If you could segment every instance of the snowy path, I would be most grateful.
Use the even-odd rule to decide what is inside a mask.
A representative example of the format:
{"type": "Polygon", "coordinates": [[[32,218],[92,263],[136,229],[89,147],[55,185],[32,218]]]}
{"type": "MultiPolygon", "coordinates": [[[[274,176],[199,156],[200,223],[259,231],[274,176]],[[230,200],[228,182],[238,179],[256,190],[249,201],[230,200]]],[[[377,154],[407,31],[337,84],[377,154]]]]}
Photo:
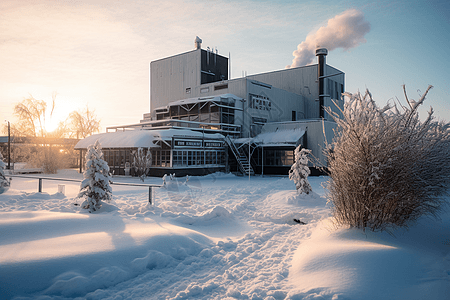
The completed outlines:
{"type": "Polygon", "coordinates": [[[173,268],[166,268],[162,270],[152,270],[143,275],[105,291],[98,291],[87,296],[95,298],[119,297],[128,298],[148,298],[150,294],[155,299],[188,299],[194,297],[198,299],[223,299],[227,296],[237,298],[264,299],[272,294],[277,299],[284,299],[288,291],[287,286],[287,277],[293,253],[299,242],[292,243],[292,238],[298,237],[298,232],[285,226],[277,226],[277,228],[256,234],[249,234],[244,238],[235,242],[230,241],[202,251],[197,257],[192,257],[182,262],[173,268]]]}
{"type": "MultiPolygon", "coordinates": [[[[205,210],[218,205],[230,211],[236,222],[247,223],[249,232],[237,240],[227,239],[210,248],[206,248],[196,256],[189,257],[174,267],[151,270],[131,280],[105,290],[99,290],[86,296],[94,298],[120,298],[147,299],[150,294],[152,299],[223,299],[228,297],[242,299],[285,299],[292,287],[288,281],[289,270],[294,252],[300,243],[300,239],[305,239],[317,220],[324,216],[324,210],[315,216],[308,212],[304,212],[298,207],[286,205],[286,196],[293,196],[292,189],[288,193],[284,189],[291,183],[285,178],[277,180],[270,179],[270,184],[249,185],[245,181],[242,187],[232,188],[226,185],[220,188],[216,185],[212,190],[203,185],[201,205],[205,210]],[[307,221],[311,225],[298,225],[293,221],[294,217],[307,221]],[[278,194],[274,189],[281,190],[278,194]]],[[[173,218],[186,222],[195,220],[194,216],[188,216],[184,210],[183,218],[178,215],[173,218]]],[[[166,205],[166,216],[168,210],[166,205]]]]}
{"type": "Polygon", "coordinates": [[[248,234],[236,242],[220,242],[215,246],[209,249],[205,249],[197,256],[189,257],[175,266],[150,270],[144,274],[105,290],[99,290],[86,296],[90,298],[131,298],[136,299],[141,298],[164,299],[188,299],[194,297],[198,299],[223,299],[227,296],[238,298],[263,299],[270,295],[276,295],[276,299],[283,295],[282,300],[289,290],[285,289],[287,282],[287,277],[293,252],[299,243],[286,242],[299,234],[294,230],[288,229],[283,225],[276,228],[259,233],[248,234]]]}

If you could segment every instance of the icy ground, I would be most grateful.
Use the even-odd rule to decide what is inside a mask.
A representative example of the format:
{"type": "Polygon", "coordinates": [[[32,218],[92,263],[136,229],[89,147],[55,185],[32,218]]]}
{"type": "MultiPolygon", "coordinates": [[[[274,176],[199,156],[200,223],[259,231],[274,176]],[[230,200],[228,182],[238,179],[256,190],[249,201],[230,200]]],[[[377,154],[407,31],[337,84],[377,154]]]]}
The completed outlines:
{"type": "MultiPolygon", "coordinates": [[[[217,173],[203,177],[177,178],[165,188],[157,188],[154,192],[155,206],[148,205],[148,188],[113,186],[113,201],[104,205],[99,213],[90,214],[74,205],[78,187],[76,183],[65,182],[65,195],[57,193],[57,181],[44,181],[44,193],[37,193],[37,180],[13,178],[10,190],[0,196],[0,299],[63,299],[67,298],[94,299],[355,299],[450,299],[450,212],[442,213],[441,220],[423,219],[408,230],[394,230],[392,234],[365,232],[347,229],[335,229],[330,220],[330,207],[325,198],[326,191],[321,186],[327,177],[309,177],[314,195],[302,197],[296,196],[294,183],[286,177],[240,177],[217,173]],[[308,223],[302,226],[293,219],[308,223]]],[[[67,178],[82,178],[75,170],[65,170],[56,176],[67,178]]],[[[140,183],[138,178],[115,177],[114,181],[140,183]]],[[[146,183],[162,184],[161,178],[149,178],[146,183]]]]}

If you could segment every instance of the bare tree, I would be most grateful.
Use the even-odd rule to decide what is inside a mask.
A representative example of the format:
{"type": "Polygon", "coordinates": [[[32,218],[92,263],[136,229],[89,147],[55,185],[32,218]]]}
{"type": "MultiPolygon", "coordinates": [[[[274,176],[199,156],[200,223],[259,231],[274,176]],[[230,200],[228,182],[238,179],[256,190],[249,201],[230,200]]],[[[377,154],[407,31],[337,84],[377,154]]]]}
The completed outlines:
{"type": "Polygon", "coordinates": [[[47,104],[44,100],[37,100],[32,95],[15,105],[14,110],[14,115],[18,116],[18,121],[11,124],[11,130],[12,136],[21,137],[30,137],[34,143],[33,151],[30,151],[25,159],[28,163],[34,167],[43,168],[44,172],[49,173],[56,173],[62,162],[60,153],[51,147],[51,139],[64,137],[67,131],[64,122],[60,122],[59,126],[54,132],[47,132],[45,127],[46,117],[52,117],[55,108],[56,92],[52,93],[52,103],[50,112],[47,116],[48,109],[47,104]]]}
{"type": "Polygon", "coordinates": [[[84,110],[74,111],[70,113],[69,118],[70,126],[73,136],[77,138],[85,138],[100,130],[100,122],[97,118],[94,110],[90,110],[87,105],[84,110]]]}
{"type": "Polygon", "coordinates": [[[145,152],[143,148],[138,148],[136,152],[136,150],[132,152],[133,158],[133,164],[132,164],[138,176],[140,176],[141,181],[144,181],[144,179],[151,167],[152,163],[152,157],[150,148],[148,148],[145,152]]]}
{"type": "MultiPolygon", "coordinates": [[[[35,99],[31,94],[29,97],[24,99],[23,101],[15,105],[14,109],[14,113],[19,119],[12,127],[12,131],[17,134],[22,136],[39,137],[44,137],[46,133],[45,128],[45,120],[46,116],[47,104],[45,101],[35,99]]],[[[52,98],[53,102],[51,114],[53,113],[54,105],[55,103],[56,93],[53,93],[52,98]]]]}
{"type": "Polygon", "coordinates": [[[436,216],[444,204],[450,182],[450,123],[435,122],[431,108],[425,121],[421,122],[417,110],[424,100],[431,87],[430,85],[417,102],[408,98],[404,89],[407,106],[403,106],[399,109],[395,106],[388,105],[383,108],[378,108],[368,90],[363,97],[360,93],[345,95],[349,98],[345,103],[342,119],[328,107],[327,112],[332,115],[339,126],[328,154],[330,179],[328,183],[330,199],[333,205],[333,214],[338,224],[359,228],[369,228],[373,230],[384,230],[390,227],[407,227],[409,223],[424,215],[436,216]]]}

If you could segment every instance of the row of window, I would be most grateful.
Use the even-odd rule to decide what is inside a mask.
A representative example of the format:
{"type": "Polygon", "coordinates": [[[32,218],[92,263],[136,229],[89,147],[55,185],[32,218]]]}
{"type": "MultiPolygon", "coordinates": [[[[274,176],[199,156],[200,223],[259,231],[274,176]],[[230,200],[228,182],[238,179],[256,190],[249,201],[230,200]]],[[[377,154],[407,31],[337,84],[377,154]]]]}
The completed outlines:
{"type": "MultiPolygon", "coordinates": [[[[173,150],[173,166],[184,166],[207,165],[225,165],[225,151],[222,150],[218,151],[196,150],[173,150]]],[[[132,149],[126,149],[122,150],[103,150],[104,159],[110,167],[117,168],[124,168],[127,166],[132,166],[133,160],[132,149]]],[[[163,150],[158,149],[154,150],[151,150],[152,156],[152,167],[170,167],[170,150],[163,150]]]]}
{"type": "Polygon", "coordinates": [[[228,106],[226,107],[218,106],[212,102],[202,102],[191,104],[187,104],[170,106],[168,110],[156,110],[157,120],[173,118],[179,118],[189,116],[207,115],[215,113],[229,113],[234,114],[234,110],[235,102],[227,99],[223,99],[222,101],[218,101],[218,105],[228,106]]]}
{"type": "Polygon", "coordinates": [[[126,149],[122,150],[103,150],[104,158],[104,159],[108,164],[111,167],[125,167],[126,162],[127,163],[131,165],[131,164],[133,160],[131,152],[131,149],[126,149]]]}
{"type": "Polygon", "coordinates": [[[173,150],[173,166],[185,166],[206,165],[225,165],[225,151],[214,151],[192,150],[173,150]]]}
{"type": "Polygon", "coordinates": [[[263,159],[264,161],[264,165],[267,166],[291,166],[294,162],[294,150],[280,150],[264,149],[264,154],[261,153],[261,151],[258,151],[256,156],[257,164],[261,165],[263,159]]]}
{"type": "MultiPolygon", "coordinates": [[[[213,165],[226,165],[226,158],[225,151],[221,150],[217,151],[212,150],[173,150],[173,160],[172,158],[173,167],[188,166],[213,165]]],[[[264,149],[264,155],[262,155],[261,151],[257,151],[255,159],[256,159],[258,165],[261,165],[263,159],[265,166],[291,166],[294,162],[294,150],[280,150],[264,149]]],[[[123,150],[103,150],[105,160],[111,168],[125,168],[125,166],[132,166],[133,158],[132,149],[127,149],[123,150]]],[[[152,167],[170,167],[170,150],[163,150],[158,149],[154,150],[151,150],[152,156],[152,167]]]]}
{"type": "Polygon", "coordinates": [[[331,99],[335,99],[340,100],[341,98],[341,96],[344,91],[343,88],[344,90],[343,84],[341,84],[333,80],[329,79],[327,79],[327,92],[329,96],[330,94],[331,99]]]}

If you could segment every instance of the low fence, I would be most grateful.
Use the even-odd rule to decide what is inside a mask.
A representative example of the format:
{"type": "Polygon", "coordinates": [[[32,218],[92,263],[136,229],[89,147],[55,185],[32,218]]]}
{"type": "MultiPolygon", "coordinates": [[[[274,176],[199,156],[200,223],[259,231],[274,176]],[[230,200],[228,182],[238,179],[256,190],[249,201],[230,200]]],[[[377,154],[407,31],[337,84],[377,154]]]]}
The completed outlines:
{"type": "MultiPolygon", "coordinates": [[[[76,182],[81,183],[82,181],[83,180],[73,179],[57,178],[40,176],[36,176],[16,175],[8,174],[4,176],[7,177],[11,177],[9,178],[16,177],[33,179],[37,179],[39,183],[38,184],[38,192],[42,194],[43,187],[43,183],[42,185],[43,180],[63,181],[70,182],[76,182]]],[[[153,204],[152,189],[154,187],[162,187],[162,185],[144,184],[125,183],[119,182],[111,182],[112,185],[133,186],[144,187],[148,187],[149,191],[148,200],[151,205],[153,204]]]]}

